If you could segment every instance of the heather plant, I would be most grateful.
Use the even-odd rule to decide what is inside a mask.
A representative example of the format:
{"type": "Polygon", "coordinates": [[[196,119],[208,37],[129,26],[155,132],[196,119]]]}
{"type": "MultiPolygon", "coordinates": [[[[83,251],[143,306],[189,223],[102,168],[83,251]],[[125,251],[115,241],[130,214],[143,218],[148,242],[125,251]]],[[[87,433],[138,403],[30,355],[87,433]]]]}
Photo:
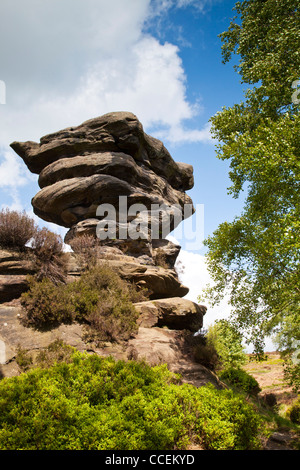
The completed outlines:
{"type": "Polygon", "coordinates": [[[38,329],[44,329],[49,327],[56,326],[62,323],[69,323],[75,320],[75,312],[70,298],[66,292],[66,286],[63,284],[57,285],[47,278],[38,281],[34,276],[28,276],[28,290],[22,294],[20,299],[24,312],[23,323],[28,327],[32,327],[38,329]]]}
{"type": "Polygon", "coordinates": [[[33,277],[29,278],[29,290],[21,296],[21,304],[25,313],[23,321],[26,325],[41,329],[75,321],[86,323],[90,335],[101,340],[110,340],[114,341],[128,339],[136,330],[137,313],[132,304],[146,298],[143,293],[138,291],[134,285],[120,278],[118,274],[110,268],[104,265],[99,265],[82,273],[79,279],[69,283],[56,285],[48,278],[38,280],[33,277]]]}
{"type": "Polygon", "coordinates": [[[63,251],[63,242],[61,236],[44,227],[41,229],[37,229],[32,241],[32,245],[34,258],[34,262],[37,273],[35,277],[39,280],[46,278],[55,283],[64,282],[67,274],[67,262],[66,255],[63,251]]]}
{"type": "Polygon", "coordinates": [[[78,236],[71,240],[70,245],[74,253],[75,253],[80,264],[83,269],[87,269],[92,267],[96,265],[100,245],[100,241],[92,235],[86,234],[82,234],[84,235],[78,236]]]}
{"type": "Polygon", "coordinates": [[[30,240],[36,233],[37,227],[34,221],[25,211],[22,212],[11,210],[7,208],[0,211],[0,247],[10,249],[15,249],[20,251],[24,251],[27,244],[30,240]]]}

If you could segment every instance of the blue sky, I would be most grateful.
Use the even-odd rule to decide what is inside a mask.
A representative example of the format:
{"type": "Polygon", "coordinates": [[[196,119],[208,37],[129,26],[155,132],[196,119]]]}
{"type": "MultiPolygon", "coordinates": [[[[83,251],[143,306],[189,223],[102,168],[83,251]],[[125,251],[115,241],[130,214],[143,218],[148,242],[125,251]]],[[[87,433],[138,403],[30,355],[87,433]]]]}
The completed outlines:
{"type": "MultiPolygon", "coordinates": [[[[230,106],[243,100],[243,86],[231,63],[222,65],[220,34],[228,28],[235,0],[42,0],[1,0],[0,7],[1,26],[0,35],[0,79],[6,84],[6,104],[0,104],[0,206],[32,212],[30,199],[38,192],[37,175],[30,174],[23,162],[8,146],[13,141],[37,140],[44,135],[111,111],[132,111],[140,119],[146,132],[161,139],[175,160],[192,164],[194,168],[195,186],[189,193],[195,205],[204,205],[204,237],[211,235],[221,222],[232,219],[242,211],[243,199],[235,200],[226,193],[230,182],[228,175],[228,164],[216,158],[216,149],[209,132],[209,118],[225,106],[230,106]]],[[[187,250],[186,239],[181,239],[181,259],[186,268],[181,280],[190,287],[190,298],[194,300],[209,279],[204,262],[205,249],[200,245],[187,250]]],[[[228,314],[228,306],[224,304],[210,312],[207,323],[228,314]]],[[[52,229],[64,234],[60,228],[52,225],[52,229]]],[[[40,220],[40,226],[49,225],[40,220]]]]}

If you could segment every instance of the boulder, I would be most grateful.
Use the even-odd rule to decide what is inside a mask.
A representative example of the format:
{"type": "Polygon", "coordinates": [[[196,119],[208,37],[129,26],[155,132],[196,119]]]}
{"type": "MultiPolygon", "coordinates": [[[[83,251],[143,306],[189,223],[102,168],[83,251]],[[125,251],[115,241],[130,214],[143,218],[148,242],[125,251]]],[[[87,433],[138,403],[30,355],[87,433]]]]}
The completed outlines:
{"type": "Polygon", "coordinates": [[[198,305],[190,300],[177,297],[172,297],[159,300],[141,302],[134,304],[136,309],[140,314],[138,320],[138,324],[142,327],[168,327],[169,329],[182,330],[189,330],[195,332],[202,328],[203,324],[203,317],[207,310],[205,306],[198,305]]]}
{"type": "Polygon", "coordinates": [[[2,303],[9,302],[20,297],[22,293],[28,289],[27,275],[0,275],[0,304],[2,303]]]}
{"type": "Polygon", "coordinates": [[[174,268],[176,261],[181,249],[180,245],[174,243],[169,240],[165,239],[157,239],[152,241],[152,246],[153,258],[156,265],[160,265],[160,263],[166,264],[170,268],[174,268]]]}
{"type": "Polygon", "coordinates": [[[70,345],[82,352],[88,350],[88,346],[84,339],[84,328],[81,324],[74,323],[71,325],[61,325],[57,328],[46,331],[39,331],[24,326],[21,321],[23,313],[21,308],[17,307],[3,306],[0,305],[0,376],[12,376],[19,375],[21,371],[16,362],[16,356],[19,348],[29,353],[34,355],[48,347],[52,343],[57,340],[61,340],[66,344],[70,345]]]}
{"type": "Polygon", "coordinates": [[[126,360],[131,359],[147,361],[151,365],[166,364],[171,371],[180,374],[183,382],[199,387],[211,382],[217,389],[225,387],[218,379],[214,373],[194,361],[185,351],[185,335],[182,331],[156,327],[150,328],[139,327],[137,334],[125,344],[106,343],[96,346],[91,343],[86,342],[86,334],[84,326],[77,323],[69,325],[62,325],[54,329],[46,331],[40,331],[25,327],[22,323],[22,310],[17,307],[0,306],[0,377],[12,377],[18,375],[22,372],[16,360],[19,347],[34,359],[38,353],[44,350],[55,341],[60,340],[82,352],[87,352],[104,356],[111,356],[118,360],[126,360]]]}
{"type": "Polygon", "coordinates": [[[5,275],[23,275],[30,274],[34,273],[35,269],[31,258],[29,253],[22,253],[18,251],[0,249],[0,275],[4,276],[5,275]]]}
{"type": "Polygon", "coordinates": [[[224,388],[224,385],[213,372],[200,364],[196,363],[189,355],[185,353],[184,348],[185,337],[182,331],[156,327],[150,328],[140,327],[135,338],[129,339],[127,352],[129,359],[139,360],[143,360],[153,366],[165,363],[170,371],[180,374],[183,382],[199,387],[211,382],[216,388],[220,389],[224,388]]]}
{"type": "MultiPolygon", "coordinates": [[[[178,278],[177,272],[174,270],[162,268],[157,266],[145,265],[127,262],[124,257],[124,261],[114,260],[105,260],[105,263],[115,269],[122,278],[134,283],[138,286],[142,287],[148,290],[150,300],[151,299],[159,299],[171,297],[183,297],[188,294],[189,288],[183,285],[178,278]]],[[[99,258],[99,263],[104,262],[99,258]]]]}
{"type": "MultiPolygon", "coordinates": [[[[90,252],[98,264],[106,264],[112,268],[124,279],[147,291],[149,300],[134,304],[139,315],[137,333],[126,342],[121,343],[87,342],[84,326],[79,324],[63,325],[49,331],[39,331],[24,327],[21,322],[22,310],[0,306],[0,360],[3,375],[14,375],[19,373],[15,358],[18,345],[31,352],[43,349],[58,338],[80,350],[102,355],[111,355],[117,359],[144,359],[152,365],[164,363],[174,372],[181,373],[183,381],[200,386],[208,382],[220,387],[217,377],[203,366],[195,362],[186,340],[202,327],[206,308],[184,298],[190,289],[182,284],[174,267],[181,247],[165,238],[185,219],[194,213],[193,201],[186,193],[194,184],[193,167],[186,163],[176,163],[161,141],[145,133],[142,125],[134,114],[126,112],[115,112],[86,121],[78,126],[66,128],[42,137],[39,142],[14,142],[10,145],[24,161],[30,171],[39,175],[40,190],[32,199],[33,210],[41,219],[69,228],[64,241],[76,250],[75,240],[84,235],[92,235],[95,239],[95,246],[90,246],[90,252]]],[[[8,256],[0,269],[0,295],[5,291],[18,296],[25,287],[24,280],[31,267],[22,265],[21,261],[8,256]]],[[[73,281],[81,275],[84,264],[81,252],[69,253],[68,282],[73,281]]]]}
{"type": "Polygon", "coordinates": [[[17,251],[0,249],[0,303],[9,302],[20,297],[22,293],[26,291],[28,287],[27,279],[27,275],[35,273],[35,269],[29,252],[22,253],[17,251]]]}

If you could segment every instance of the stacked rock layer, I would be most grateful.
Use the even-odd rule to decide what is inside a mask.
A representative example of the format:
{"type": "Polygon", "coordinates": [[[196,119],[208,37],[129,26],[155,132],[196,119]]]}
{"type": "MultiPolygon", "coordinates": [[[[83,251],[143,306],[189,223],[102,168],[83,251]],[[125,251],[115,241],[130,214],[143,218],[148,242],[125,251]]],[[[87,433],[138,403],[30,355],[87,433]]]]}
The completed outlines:
{"type": "Polygon", "coordinates": [[[24,161],[30,171],[39,175],[40,190],[32,199],[33,211],[41,218],[69,229],[65,237],[65,242],[71,245],[74,239],[84,234],[91,234],[100,240],[99,262],[104,262],[116,268],[122,276],[148,289],[151,300],[172,299],[168,302],[150,305],[146,302],[137,306],[141,314],[140,327],[157,327],[165,325],[170,328],[198,330],[202,325],[202,320],[206,308],[183,298],[188,292],[188,288],[182,285],[174,268],[180,248],[165,238],[182,220],[194,212],[192,201],[185,192],[193,187],[193,167],[189,164],[175,162],[161,141],[146,134],[141,123],[134,114],[126,112],[115,112],[89,120],[76,127],[70,127],[42,137],[39,142],[14,142],[10,145],[24,161]],[[115,236],[105,238],[107,220],[99,209],[109,205],[116,211],[116,229],[115,236]],[[120,196],[126,199],[127,209],[136,204],[144,206],[145,211],[125,212],[120,207],[120,196]],[[134,221],[140,229],[140,237],[120,236],[121,231],[129,234],[134,221]],[[154,238],[149,223],[152,219],[159,235],[154,238]],[[169,225],[163,223],[165,215],[169,225]]]}

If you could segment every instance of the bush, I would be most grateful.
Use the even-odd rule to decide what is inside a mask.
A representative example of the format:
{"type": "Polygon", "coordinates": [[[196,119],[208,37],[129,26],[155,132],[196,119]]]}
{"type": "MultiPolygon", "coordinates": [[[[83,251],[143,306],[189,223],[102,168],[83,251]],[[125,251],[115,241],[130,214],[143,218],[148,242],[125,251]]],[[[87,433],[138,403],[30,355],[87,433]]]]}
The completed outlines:
{"type": "Polygon", "coordinates": [[[164,365],[151,367],[142,362],[128,361],[119,361],[94,355],[82,354],[75,351],[69,363],[61,362],[45,369],[39,368],[33,369],[16,377],[3,379],[0,383],[0,450],[125,450],[186,449],[192,440],[206,449],[224,450],[228,449],[256,449],[260,420],[252,406],[229,390],[217,390],[211,385],[198,388],[188,384],[178,385],[178,376],[170,373],[164,365]]]}
{"type": "Polygon", "coordinates": [[[66,276],[67,264],[66,258],[63,252],[63,242],[60,236],[52,232],[45,227],[41,229],[35,224],[34,220],[24,212],[12,211],[8,209],[3,209],[0,213],[0,247],[22,251],[26,251],[26,244],[31,241],[30,257],[33,257],[34,268],[38,279],[48,278],[56,283],[60,282],[64,282],[66,276]]]}
{"type": "Polygon", "coordinates": [[[42,329],[47,327],[75,321],[84,322],[90,325],[90,333],[100,340],[126,340],[137,330],[136,320],[138,315],[132,303],[144,299],[143,294],[136,290],[135,286],[120,278],[118,274],[104,264],[93,268],[83,273],[79,279],[67,284],[56,285],[48,279],[38,281],[33,278],[29,279],[29,290],[21,296],[21,304],[25,312],[24,322],[27,326],[31,326],[42,329]]]}
{"type": "Polygon", "coordinates": [[[92,267],[96,265],[97,261],[97,257],[99,250],[100,245],[100,241],[92,235],[86,234],[73,238],[70,242],[70,245],[72,249],[77,256],[78,261],[83,269],[87,269],[92,267]]]}
{"type": "Polygon", "coordinates": [[[292,423],[296,424],[300,424],[300,398],[298,398],[291,406],[288,410],[287,414],[289,417],[292,423]]]}
{"type": "Polygon", "coordinates": [[[18,250],[23,251],[25,250],[25,246],[36,233],[37,227],[33,219],[27,215],[25,211],[21,212],[16,211],[12,211],[7,208],[0,211],[0,246],[3,248],[14,249],[18,250]]]}
{"type": "Polygon", "coordinates": [[[58,339],[53,342],[49,344],[49,346],[39,352],[35,357],[25,349],[18,347],[16,357],[16,362],[23,372],[38,366],[40,367],[47,368],[52,366],[56,363],[67,362],[67,363],[72,362],[72,358],[75,350],[74,348],[66,344],[62,340],[58,339]]]}
{"type": "Polygon", "coordinates": [[[50,326],[57,326],[62,323],[69,323],[75,320],[75,311],[71,299],[67,294],[65,285],[57,285],[47,278],[41,280],[37,280],[31,275],[28,279],[28,291],[22,294],[20,301],[25,313],[23,320],[24,324],[29,327],[33,327],[39,329],[44,329],[50,326]]]}
{"type": "Polygon", "coordinates": [[[246,363],[247,359],[242,342],[242,335],[226,320],[217,320],[214,325],[210,326],[207,333],[207,344],[214,348],[219,358],[219,363],[222,368],[226,368],[230,367],[237,368],[246,363]]]}
{"type": "Polygon", "coordinates": [[[209,369],[214,371],[219,363],[219,359],[215,349],[212,345],[203,344],[199,343],[199,344],[195,346],[193,352],[194,358],[197,362],[206,367],[209,369]]]}
{"type": "Polygon", "coordinates": [[[229,368],[224,370],[223,370],[219,377],[226,382],[235,387],[242,390],[246,393],[250,395],[257,395],[261,390],[258,383],[255,378],[242,369],[229,368]]]}
{"type": "Polygon", "coordinates": [[[45,228],[37,230],[33,238],[32,245],[35,262],[35,267],[37,271],[36,278],[39,280],[46,278],[55,283],[64,282],[67,274],[67,262],[65,254],[63,251],[63,242],[61,236],[45,228]]]}

